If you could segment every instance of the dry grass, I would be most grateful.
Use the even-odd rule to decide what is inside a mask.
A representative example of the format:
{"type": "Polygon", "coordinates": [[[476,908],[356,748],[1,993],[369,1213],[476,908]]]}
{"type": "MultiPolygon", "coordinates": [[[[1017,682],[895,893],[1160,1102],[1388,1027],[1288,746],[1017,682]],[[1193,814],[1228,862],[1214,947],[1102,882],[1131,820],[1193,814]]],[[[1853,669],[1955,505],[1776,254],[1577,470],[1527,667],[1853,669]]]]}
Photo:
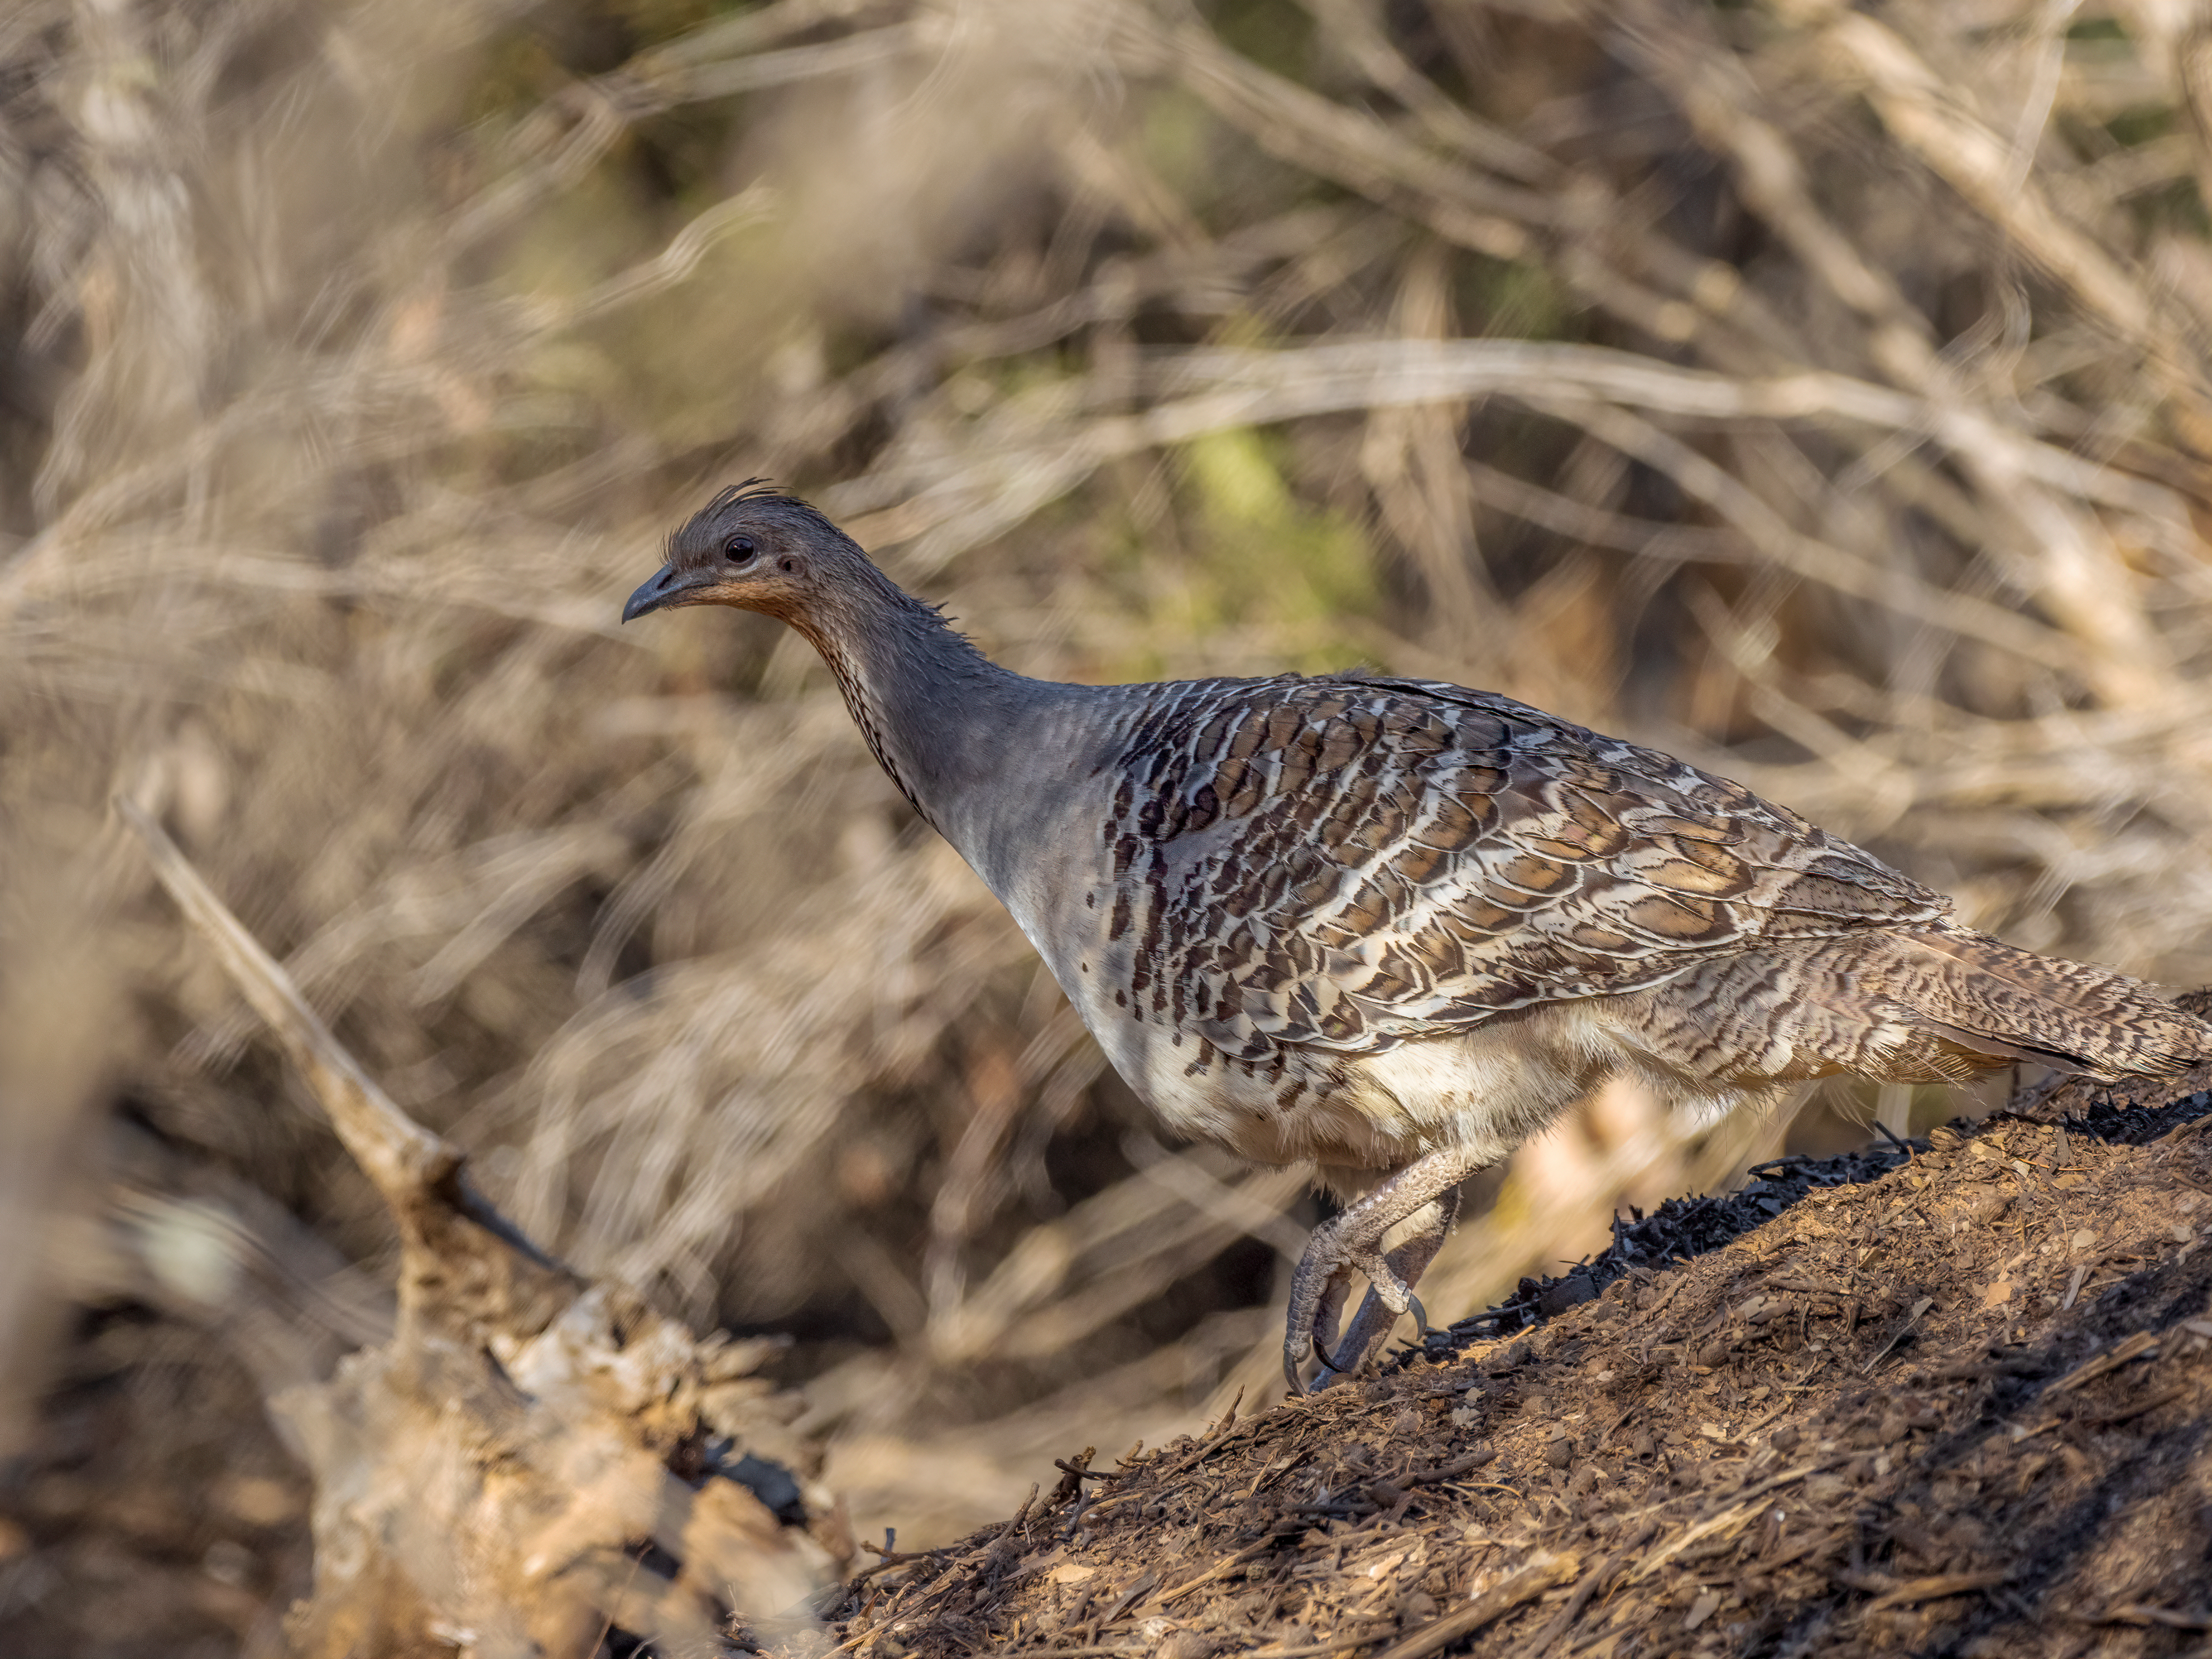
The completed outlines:
{"type": "MultiPolygon", "coordinates": [[[[479,1173],[538,1238],[692,1318],[792,1328],[858,1522],[937,1533],[1009,1508],[1055,1449],[1182,1426],[1262,1365],[1294,1179],[1158,1146],[1003,915],[875,771],[798,641],[718,614],[618,635],[616,611],[669,526],[720,482],[767,471],[809,491],[998,653],[1029,672],[1091,679],[1371,663],[1483,684],[1687,752],[1881,848],[2008,938],[2192,983],[2212,978],[2206,512],[2212,507],[2212,254],[2205,242],[2212,47],[2169,7],[1930,0],[1877,7],[1246,0],[787,0],[723,15],[687,0],[568,0],[540,7],[24,0],[0,17],[0,275],[16,343],[0,388],[0,997],[6,1133],[58,1159],[112,1102],[306,1218],[356,1262],[389,1264],[386,1224],[161,905],[106,813],[118,790],[149,805],[402,1105],[477,1152],[479,1173]],[[87,1019],[40,1011],[65,936],[87,1019]]],[[[1436,1271],[1440,1316],[1586,1240],[1613,1195],[1721,1179],[1772,1133],[1753,1125],[1687,1154],[1625,1102],[1545,1152],[1596,1206],[1559,1221],[1535,1159],[1436,1271]]]]}

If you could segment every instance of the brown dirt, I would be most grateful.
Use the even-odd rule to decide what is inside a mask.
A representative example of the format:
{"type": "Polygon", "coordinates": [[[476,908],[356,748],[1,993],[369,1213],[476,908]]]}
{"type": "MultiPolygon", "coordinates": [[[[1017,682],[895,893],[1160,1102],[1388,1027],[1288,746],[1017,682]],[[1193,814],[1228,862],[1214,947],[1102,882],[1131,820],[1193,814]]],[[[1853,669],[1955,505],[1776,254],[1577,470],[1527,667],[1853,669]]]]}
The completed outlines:
{"type": "Polygon", "coordinates": [[[1402,1356],[1389,1375],[1217,1426],[1040,1497],[1007,1524],[928,1556],[892,1559],[856,1583],[842,1635],[860,1656],[1093,1653],[1412,1656],[1450,1651],[1568,1656],[1903,1652],[1978,1656],[2204,1654],[2212,1621],[2212,1066],[2172,1084],[2108,1091],[2075,1085],[1974,1126],[1939,1130],[1881,1179],[1817,1191],[1729,1243],[1670,1269],[1641,1264],[1527,1334],[1402,1356]]]}

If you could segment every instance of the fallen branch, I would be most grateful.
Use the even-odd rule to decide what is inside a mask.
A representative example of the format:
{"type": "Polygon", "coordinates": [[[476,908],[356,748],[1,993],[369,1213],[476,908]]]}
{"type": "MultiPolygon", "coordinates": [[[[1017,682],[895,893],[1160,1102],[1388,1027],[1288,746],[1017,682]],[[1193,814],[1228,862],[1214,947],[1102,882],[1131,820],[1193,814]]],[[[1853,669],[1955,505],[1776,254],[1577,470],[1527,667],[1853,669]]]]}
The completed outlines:
{"type": "Polygon", "coordinates": [[[157,876],[302,1073],[339,1137],[391,1207],[403,1242],[398,1319],[390,1341],[347,1355],[328,1379],[277,1389],[267,1405],[315,1480],[316,1589],[289,1620],[291,1645],[302,1657],[422,1650],[468,1630],[477,1651],[504,1644],[556,1657],[592,1654],[611,1626],[681,1653],[726,1650],[735,1623],[754,1640],[780,1640],[814,1628],[813,1605],[852,1553],[839,1508],[811,1479],[812,1454],[786,1431],[770,1386],[749,1375],[775,1345],[698,1339],[619,1286],[592,1281],[546,1256],[471,1188],[459,1150],[413,1121],[374,1082],[149,814],[121,799],[116,811],[144,842],[157,876]]]}

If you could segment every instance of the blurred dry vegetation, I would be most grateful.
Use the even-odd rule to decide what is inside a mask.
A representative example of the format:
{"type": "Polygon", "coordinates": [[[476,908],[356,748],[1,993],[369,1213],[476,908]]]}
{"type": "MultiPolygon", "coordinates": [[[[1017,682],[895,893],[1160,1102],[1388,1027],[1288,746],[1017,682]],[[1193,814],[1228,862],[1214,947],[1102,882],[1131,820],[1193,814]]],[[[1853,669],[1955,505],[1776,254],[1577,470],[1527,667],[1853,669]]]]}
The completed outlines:
{"type": "MultiPolygon", "coordinates": [[[[253,1379],[276,1323],[327,1358],[382,1329],[397,1245],[389,1217],[165,898],[107,803],[144,803],[402,1107],[471,1152],[483,1185],[541,1243],[699,1327],[793,1334],[782,1364],[857,1526],[924,1543],[1010,1510],[1058,1452],[1164,1437],[1268,1379],[1278,1271],[1311,1218],[1298,1177],[1159,1145],[998,907],[880,777],[805,646],[761,619],[701,612],[614,627],[667,530],[720,483],[763,472],[809,494],[1000,658],[1032,674],[1102,680],[1371,664],[1488,686],[1685,752],[1880,848],[2007,938],[2190,984],[2212,979],[2212,22],[2192,0],[11,0],[0,16],[0,1629],[76,1653],[268,1651],[305,1575],[303,1481],[261,1420],[253,1379]]],[[[1734,1124],[1686,1146],[1622,1096],[1524,1157],[1424,1286],[1443,1318],[1601,1239],[1612,1203],[1724,1180],[1785,1124],[1734,1124]]]]}

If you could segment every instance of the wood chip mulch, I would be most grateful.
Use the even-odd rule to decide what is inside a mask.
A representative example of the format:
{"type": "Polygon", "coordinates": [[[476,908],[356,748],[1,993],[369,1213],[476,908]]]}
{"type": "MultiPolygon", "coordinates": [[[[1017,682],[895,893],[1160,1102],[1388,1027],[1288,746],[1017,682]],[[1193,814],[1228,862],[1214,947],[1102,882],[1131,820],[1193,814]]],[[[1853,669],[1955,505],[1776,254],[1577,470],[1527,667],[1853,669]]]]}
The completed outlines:
{"type": "Polygon", "coordinates": [[[1206,1434],[1095,1468],[1084,1452],[1012,1520],[945,1551],[884,1559],[856,1580],[838,1630],[842,1650],[877,1659],[1055,1654],[1398,1659],[1471,1650],[1523,1659],[1896,1652],[1986,1658],[2212,1655],[2212,1067],[2160,1087],[2065,1090],[1895,1150],[1878,1179],[1766,1181],[1747,1231],[1674,1266],[1660,1235],[1609,1251],[1570,1297],[1522,1287],[1531,1311],[1474,1322],[1369,1382],[1218,1423],[1206,1434]]]}

